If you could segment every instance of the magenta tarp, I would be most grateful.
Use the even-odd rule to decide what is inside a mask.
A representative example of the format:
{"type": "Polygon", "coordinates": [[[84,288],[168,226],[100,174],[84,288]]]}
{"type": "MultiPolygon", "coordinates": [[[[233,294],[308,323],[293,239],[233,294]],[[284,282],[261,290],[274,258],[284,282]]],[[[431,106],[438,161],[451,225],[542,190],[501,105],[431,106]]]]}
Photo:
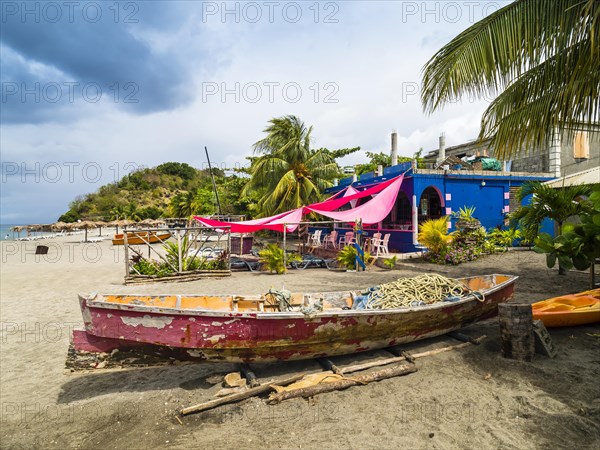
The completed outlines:
{"type": "Polygon", "coordinates": [[[398,179],[403,180],[403,174],[401,176],[379,183],[367,189],[351,195],[344,196],[340,198],[329,199],[319,203],[308,205],[307,208],[314,208],[323,211],[333,211],[350,202],[353,200],[373,195],[383,190],[398,179]]]}
{"type": "Polygon", "coordinates": [[[286,227],[288,232],[296,231],[297,223],[301,222],[302,216],[302,207],[298,209],[279,214],[274,216],[246,221],[238,222],[226,222],[203,218],[195,215],[194,219],[206,226],[211,228],[228,227],[232,233],[248,233],[268,229],[283,232],[284,224],[291,224],[286,227]]]}
{"type": "Polygon", "coordinates": [[[359,192],[359,191],[354,188],[355,187],[349,186],[345,191],[343,197],[347,197],[351,195],[353,195],[359,192]]]}
{"type": "Polygon", "coordinates": [[[195,216],[193,218],[209,228],[229,228],[232,233],[248,233],[266,229],[283,232],[284,225],[288,224],[285,229],[289,232],[294,231],[302,220],[302,215],[312,212],[344,222],[353,222],[358,218],[362,219],[363,224],[373,224],[382,221],[389,213],[393,207],[403,180],[404,175],[385,181],[363,191],[352,193],[356,189],[349,187],[344,197],[336,198],[331,198],[325,201],[269,217],[239,222],[226,222],[213,220],[195,216]],[[363,205],[344,211],[332,211],[344,205],[370,195],[377,195],[363,205]]]}
{"type": "Polygon", "coordinates": [[[366,225],[373,224],[380,222],[387,216],[393,207],[403,180],[403,175],[392,180],[384,189],[379,192],[377,196],[360,206],[344,211],[330,211],[327,209],[319,209],[312,205],[304,208],[305,209],[333,219],[345,222],[353,222],[358,218],[362,219],[362,223],[366,225]]]}

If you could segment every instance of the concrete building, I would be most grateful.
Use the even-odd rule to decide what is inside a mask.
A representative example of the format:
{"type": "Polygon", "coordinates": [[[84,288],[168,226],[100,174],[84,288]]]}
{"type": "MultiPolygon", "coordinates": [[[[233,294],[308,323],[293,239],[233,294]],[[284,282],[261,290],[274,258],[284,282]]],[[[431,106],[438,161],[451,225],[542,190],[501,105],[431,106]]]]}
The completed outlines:
{"type": "MultiPolygon", "coordinates": [[[[589,126],[587,131],[578,131],[570,136],[564,132],[555,134],[551,142],[542,148],[535,148],[523,150],[514,159],[507,161],[502,161],[507,172],[549,173],[556,178],[573,174],[600,166],[600,126],[589,126]]],[[[440,165],[447,157],[452,156],[459,158],[466,156],[485,156],[494,157],[494,149],[489,145],[489,141],[480,142],[474,141],[450,147],[446,147],[445,135],[441,134],[439,148],[433,150],[424,156],[426,167],[434,168],[440,165]]]]}

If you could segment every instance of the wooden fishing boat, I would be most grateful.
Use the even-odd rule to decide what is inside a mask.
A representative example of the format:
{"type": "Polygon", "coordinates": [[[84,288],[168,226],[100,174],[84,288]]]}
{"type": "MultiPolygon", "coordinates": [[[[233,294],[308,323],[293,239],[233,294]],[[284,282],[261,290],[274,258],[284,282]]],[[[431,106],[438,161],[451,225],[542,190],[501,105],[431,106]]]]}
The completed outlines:
{"type": "MultiPolygon", "coordinates": [[[[164,241],[171,237],[171,233],[167,232],[153,232],[141,231],[139,232],[128,232],[127,235],[128,244],[137,244],[156,243],[164,241]]],[[[124,245],[124,234],[115,234],[112,240],[113,245],[124,245]]]]}
{"type": "Polygon", "coordinates": [[[155,346],[157,350],[169,348],[206,361],[253,362],[307,359],[373,350],[445,334],[474,322],[497,315],[498,304],[512,298],[516,276],[494,274],[460,279],[469,291],[461,300],[445,301],[423,306],[389,309],[351,309],[356,292],[331,292],[291,295],[292,311],[280,311],[271,294],[251,296],[194,296],[102,295],[96,294],[79,296],[85,329],[74,331],[73,343],[74,349],[92,352],[103,352],[145,345],[155,346]],[[314,303],[323,305],[322,311],[309,311],[314,303]]]}
{"type": "Polygon", "coordinates": [[[559,327],[589,324],[600,322],[600,288],[575,294],[567,295],[554,298],[532,304],[533,318],[541,320],[546,327],[559,327]]]}

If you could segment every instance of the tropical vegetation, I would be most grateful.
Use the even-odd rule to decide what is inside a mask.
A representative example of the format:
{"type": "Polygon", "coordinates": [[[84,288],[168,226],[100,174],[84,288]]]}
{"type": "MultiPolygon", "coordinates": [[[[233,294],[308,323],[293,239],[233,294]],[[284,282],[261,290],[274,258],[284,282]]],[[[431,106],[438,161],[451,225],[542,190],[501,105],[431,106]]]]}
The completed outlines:
{"type": "MultiPolygon", "coordinates": [[[[153,168],[142,168],[126,175],[117,182],[101,186],[96,192],[77,197],[69,206],[69,210],[58,219],[65,222],[74,222],[79,219],[112,220],[121,220],[125,219],[134,221],[164,217],[189,217],[193,214],[204,215],[219,213],[210,174],[207,169],[197,169],[185,163],[168,162],[153,168]]],[[[244,175],[235,173],[227,175],[221,169],[213,168],[212,172],[215,178],[223,214],[250,215],[249,206],[254,200],[239,194],[247,180],[244,175]]]]}
{"type": "MultiPolygon", "coordinates": [[[[286,265],[284,261],[284,250],[275,243],[270,243],[263,250],[259,251],[259,260],[263,267],[273,273],[282,274],[286,272],[286,265]]],[[[297,253],[287,254],[287,263],[299,262],[303,259],[297,253]]]]}
{"type": "MultiPolygon", "coordinates": [[[[375,172],[380,165],[385,168],[391,166],[392,161],[390,153],[376,153],[367,151],[365,155],[369,158],[369,162],[355,166],[355,173],[358,175],[371,172],[375,172]]],[[[421,156],[423,149],[421,148],[411,157],[398,156],[398,164],[417,160],[417,167],[424,167],[424,161],[421,156]]]]}
{"type": "MultiPolygon", "coordinates": [[[[484,255],[509,250],[521,236],[519,230],[494,228],[488,232],[481,226],[459,228],[456,232],[448,233],[447,225],[449,217],[445,216],[441,218],[426,221],[419,226],[418,242],[427,248],[428,252],[424,254],[424,259],[434,263],[455,265],[474,260],[484,255]]],[[[467,216],[472,217],[473,208],[465,208],[460,214],[465,221],[467,216]]]]}
{"type": "Polygon", "coordinates": [[[563,224],[570,218],[577,216],[586,211],[589,207],[588,203],[580,201],[591,194],[591,186],[568,186],[560,188],[553,188],[538,181],[531,181],[523,184],[516,195],[522,206],[510,215],[511,225],[514,229],[518,227],[522,230],[523,238],[532,243],[538,235],[543,221],[547,219],[555,220],[557,227],[557,235],[562,234],[563,224]]]}
{"type": "Polygon", "coordinates": [[[424,111],[431,113],[450,103],[467,96],[486,99],[495,97],[483,114],[479,139],[490,138],[497,158],[508,159],[523,147],[542,146],[548,143],[557,128],[571,134],[583,124],[596,123],[600,118],[600,71],[597,66],[600,59],[600,3],[596,0],[517,0],[492,13],[468,28],[443,47],[425,64],[421,95],[424,111]]]}
{"type": "Polygon", "coordinates": [[[547,254],[547,267],[553,268],[558,260],[560,274],[574,267],[579,270],[587,270],[595,259],[600,258],[600,186],[596,185],[592,190],[588,198],[581,201],[581,210],[579,214],[579,223],[567,223],[562,226],[562,233],[554,238],[546,233],[541,233],[535,240],[534,251],[547,254]]]}
{"type": "Polygon", "coordinates": [[[312,127],[308,127],[296,116],[289,115],[270,120],[265,132],[267,136],[254,144],[254,153],[259,156],[251,158],[250,178],[242,191],[243,195],[255,197],[258,199],[254,208],[256,217],[264,217],[291,210],[321,200],[321,195],[324,189],[333,185],[333,179],[340,176],[340,168],[334,160],[360,148],[333,150],[311,148],[312,127]]]}
{"type": "MultiPolygon", "coordinates": [[[[358,253],[355,247],[351,245],[346,245],[343,249],[339,251],[336,258],[339,264],[344,267],[348,270],[355,270],[357,263],[357,257],[358,253]]],[[[370,252],[364,251],[363,262],[369,261],[371,257],[370,252]]]]}
{"type": "Polygon", "coordinates": [[[132,258],[131,274],[148,275],[160,277],[182,272],[186,272],[198,270],[226,270],[228,267],[228,252],[221,252],[217,258],[209,260],[205,258],[190,252],[192,241],[185,236],[180,243],[173,241],[168,241],[163,244],[163,248],[165,252],[165,258],[161,260],[156,260],[142,257],[139,253],[132,258]],[[180,253],[181,255],[181,271],[179,265],[180,253]]]}

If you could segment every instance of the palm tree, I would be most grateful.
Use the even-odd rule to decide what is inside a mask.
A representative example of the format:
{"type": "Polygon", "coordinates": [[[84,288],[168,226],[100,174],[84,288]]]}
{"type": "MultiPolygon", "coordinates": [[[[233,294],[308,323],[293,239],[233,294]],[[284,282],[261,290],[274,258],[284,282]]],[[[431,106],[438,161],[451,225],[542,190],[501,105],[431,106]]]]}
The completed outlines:
{"type": "Polygon", "coordinates": [[[129,203],[126,208],[125,211],[125,218],[136,222],[141,220],[140,212],[137,205],[133,203],[129,203]]]}
{"type": "Polygon", "coordinates": [[[538,234],[542,221],[547,218],[554,220],[558,226],[557,235],[562,234],[562,226],[565,221],[586,211],[586,203],[581,200],[591,194],[591,186],[570,186],[559,188],[552,188],[538,181],[531,181],[523,184],[518,193],[518,200],[522,203],[527,197],[532,196],[530,203],[521,207],[512,214],[511,219],[514,228],[520,224],[523,229],[523,236],[527,241],[532,242],[538,234]]]}
{"type": "Polygon", "coordinates": [[[253,159],[250,170],[251,178],[242,191],[243,195],[256,195],[259,199],[257,205],[259,216],[268,216],[300,207],[320,200],[320,195],[323,189],[331,185],[330,180],[338,173],[338,167],[331,153],[324,149],[310,150],[310,142],[312,127],[308,127],[296,116],[289,115],[270,120],[270,124],[264,131],[268,134],[265,138],[254,144],[254,152],[260,156],[253,159]]]}
{"type": "Polygon", "coordinates": [[[195,206],[195,193],[192,191],[184,191],[176,194],[172,199],[169,205],[170,211],[173,217],[183,218],[187,218],[191,216],[194,212],[195,206]]]}
{"type": "Polygon", "coordinates": [[[118,220],[125,219],[126,217],[126,211],[124,206],[122,205],[118,205],[113,208],[112,208],[110,212],[110,216],[111,220],[118,220]]]}
{"type": "Polygon", "coordinates": [[[481,98],[501,92],[491,103],[483,115],[479,139],[490,138],[497,158],[508,159],[523,146],[542,146],[549,141],[556,129],[561,128],[570,136],[583,124],[597,122],[600,116],[600,71],[598,67],[600,59],[600,3],[596,0],[516,0],[468,28],[437,52],[424,66],[422,101],[425,111],[431,113],[466,94],[481,98]]]}

